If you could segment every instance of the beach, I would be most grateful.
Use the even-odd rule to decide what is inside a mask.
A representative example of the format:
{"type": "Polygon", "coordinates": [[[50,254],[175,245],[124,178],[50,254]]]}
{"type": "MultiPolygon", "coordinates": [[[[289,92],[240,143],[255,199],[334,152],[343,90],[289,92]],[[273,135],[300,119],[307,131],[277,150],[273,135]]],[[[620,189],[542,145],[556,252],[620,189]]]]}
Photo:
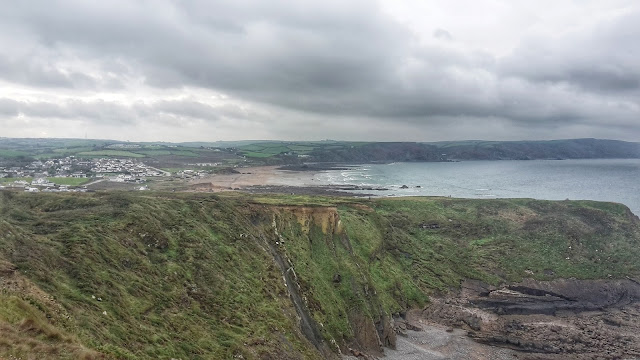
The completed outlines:
{"type": "Polygon", "coordinates": [[[280,170],[278,166],[262,166],[258,167],[252,167],[235,169],[238,173],[216,174],[196,179],[190,180],[189,185],[191,189],[200,191],[207,190],[213,192],[236,190],[245,190],[256,187],[312,187],[318,185],[326,185],[321,183],[314,178],[318,171],[300,171],[280,170]]]}
{"type": "Polygon", "coordinates": [[[365,188],[353,185],[335,184],[328,182],[318,175],[322,172],[334,168],[321,168],[315,169],[305,168],[301,170],[285,170],[278,166],[261,166],[236,169],[237,173],[216,174],[188,181],[188,187],[189,191],[205,192],[240,191],[257,194],[275,193],[301,195],[312,195],[369,197],[376,196],[374,188],[365,188]]]}

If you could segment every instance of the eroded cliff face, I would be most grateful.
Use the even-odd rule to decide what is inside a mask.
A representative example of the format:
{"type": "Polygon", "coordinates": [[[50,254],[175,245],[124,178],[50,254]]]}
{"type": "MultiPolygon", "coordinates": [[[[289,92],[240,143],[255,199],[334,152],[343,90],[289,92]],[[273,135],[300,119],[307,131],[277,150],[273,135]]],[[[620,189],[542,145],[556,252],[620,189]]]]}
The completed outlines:
{"type": "Polygon", "coordinates": [[[337,207],[328,207],[282,206],[269,209],[273,214],[272,228],[274,236],[270,244],[276,261],[282,263],[283,275],[287,282],[290,295],[297,308],[301,326],[305,334],[326,358],[336,354],[349,354],[356,353],[382,355],[384,346],[395,346],[395,335],[390,326],[391,314],[384,311],[376,294],[375,286],[365,272],[357,270],[369,266],[355,255],[348,235],[344,230],[337,207]],[[365,295],[366,299],[359,299],[344,297],[344,293],[365,295]],[[337,313],[338,319],[327,317],[326,312],[337,313]],[[335,354],[328,354],[329,349],[333,350],[335,354]],[[356,268],[346,269],[347,266],[356,268]]]}

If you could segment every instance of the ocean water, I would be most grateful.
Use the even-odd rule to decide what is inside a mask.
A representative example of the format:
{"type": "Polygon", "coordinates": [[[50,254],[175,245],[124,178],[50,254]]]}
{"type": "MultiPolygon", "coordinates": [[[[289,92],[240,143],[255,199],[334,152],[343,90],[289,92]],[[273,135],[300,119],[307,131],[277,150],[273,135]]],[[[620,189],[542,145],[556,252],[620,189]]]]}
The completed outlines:
{"type": "Polygon", "coordinates": [[[586,160],[542,160],[520,161],[476,161],[429,163],[401,163],[366,165],[355,166],[348,170],[330,170],[317,175],[315,179],[328,184],[371,186],[389,188],[384,191],[361,191],[382,196],[449,196],[463,198],[529,198],[553,200],[574,199],[608,201],[623,203],[629,207],[635,214],[640,215],[640,159],[588,159],[586,160]],[[401,185],[407,185],[408,189],[401,189],[401,185]]]}

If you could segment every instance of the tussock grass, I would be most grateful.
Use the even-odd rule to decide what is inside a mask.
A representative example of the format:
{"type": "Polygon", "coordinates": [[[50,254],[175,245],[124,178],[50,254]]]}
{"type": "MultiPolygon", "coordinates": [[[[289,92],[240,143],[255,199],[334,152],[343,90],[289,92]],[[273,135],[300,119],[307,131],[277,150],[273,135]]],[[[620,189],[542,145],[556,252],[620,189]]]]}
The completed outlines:
{"type": "Polygon", "coordinates": [[[441,198],[367,199],[273,195],[141,193],[35,194],[0,191],[0,357],[145,359],[166,358],[200,359],[219,358],[319,358],[319,354],[299,330],[297,316],[278,266],[274,261],[268,243],[285,259],[287,271],[294,271],[304,303],[326,341],[344,347],[354,341],[354,318],[368,317],[374,321],[426,303],[430,294],[455,288],[467,277],[495,284],[530,277],[547,280],[556,277],[601,278],[639,274],[640,229],[637,218],[622,205],[593,202],[514,200],[472,200],[441,198]]]}

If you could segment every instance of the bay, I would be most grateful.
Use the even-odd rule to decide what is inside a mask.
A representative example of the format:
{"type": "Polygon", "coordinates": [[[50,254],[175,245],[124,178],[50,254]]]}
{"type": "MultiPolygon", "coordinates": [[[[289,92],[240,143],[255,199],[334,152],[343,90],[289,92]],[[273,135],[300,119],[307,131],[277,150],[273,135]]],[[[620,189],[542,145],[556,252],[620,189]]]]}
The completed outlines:
{"type": "MultiPolygon", "coordinates": [[[[370,187],[383,187],[389,190],[373,191],[377,196],[449,196],[463,198],[530,198],[552,200],[592,200],[618,202],[626,205],[636,214],[640,214],[640,191],[638,191],[638,181],[640,177],[640,159],[586,159],[578,160],[482,161],[373,164],[359,165],[347,170],[332,170],[316,175],[317,180],[328,184],[365,186],[370,187]]],[[[363,192],[372,193],[371,189],[363,192]]]]}

